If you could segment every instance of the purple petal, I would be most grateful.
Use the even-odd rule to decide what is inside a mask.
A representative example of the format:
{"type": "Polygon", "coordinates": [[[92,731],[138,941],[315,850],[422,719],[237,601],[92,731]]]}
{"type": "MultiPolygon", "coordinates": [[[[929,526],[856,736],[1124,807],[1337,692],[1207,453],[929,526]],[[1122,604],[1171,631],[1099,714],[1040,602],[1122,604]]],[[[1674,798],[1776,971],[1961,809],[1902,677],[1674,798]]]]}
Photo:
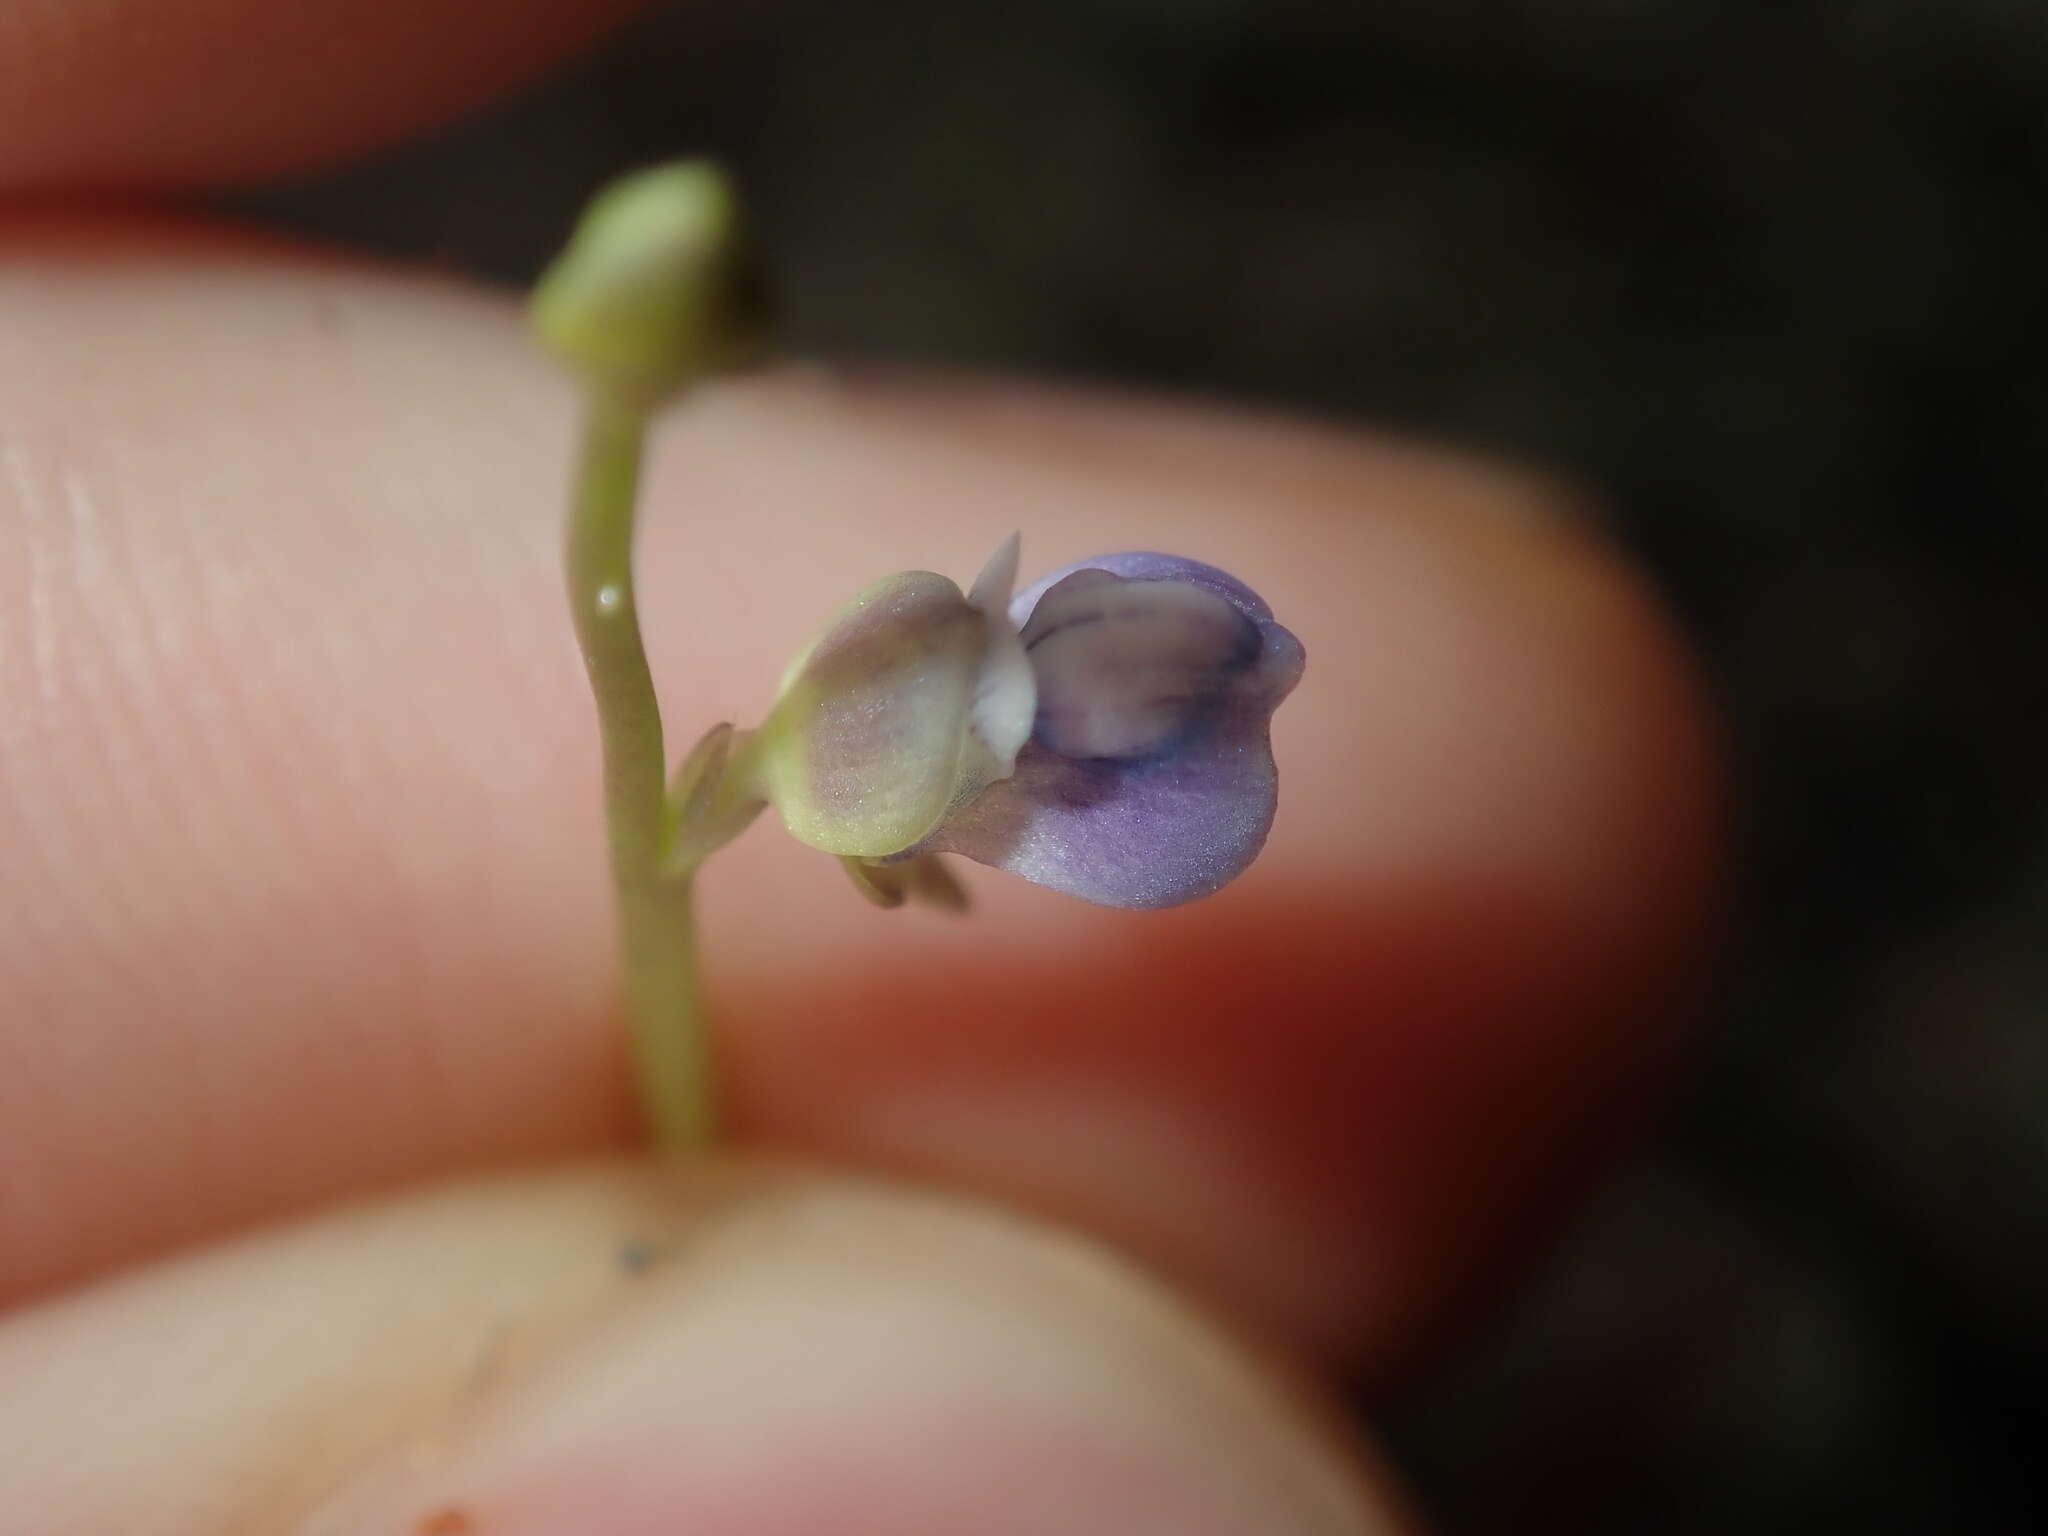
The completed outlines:
{"type": "Polygon", "coordinates": [[[1254,622],[1267,623],[1274,619],[1270,607],[1248,587],[1220,569],[1178,556],[1155,552],[1121,552],[1079,562],[1049,574],[1013,598],[1010,611],[1013,623],[1021,630],[1027,624],[1041,598],[1055,584],[1078,572],[1095,569],[1129,579],[1183,581],[1221,594],[1254,622]]]}
{"type": "Polygon", "coordinates": [[[1085,568],[1047,588],[1020,637],[1036,682],[1035,738],[1062,757],[1133,759],[1154,755],[1200,724],[1239,683],[1262,649],[1259,627],[1227,599],[1203,587],[1177,580],[1132,580],[1085,568]]]}
{"type": "Polygon", "coordinates": [[[1303,648],[1255,594],[1221,570],[1173,556],[1132,552],[1089,561],[1047,577],[1013,601],[1010,615],[1027,640],[1073,647],[1074,655],[1048,655],[1038,677],[1054,717],[1042,712],[1034,738],[1018,756],[1015,776],[991,785],[947,821],[928,847],[967,856],[1086,900],[1117,907],[1165,907],[1212,893],[1247,866],[1264,842],[1276,804],[1276,774],[1267,736],[1271,713],[1301,675],[1303,648]],[[1118,708],[1097,719],[1062,697],[1103,689],[1118,708]],[[1221,597],[1240,621],[1221,620],[1206,596],[1221,597]],[[1041,602],[1055,603],[1035,631],[1031,627],[1041,602]],[[1171,583],[1159,593],[1132,589],[1171,583]]]}

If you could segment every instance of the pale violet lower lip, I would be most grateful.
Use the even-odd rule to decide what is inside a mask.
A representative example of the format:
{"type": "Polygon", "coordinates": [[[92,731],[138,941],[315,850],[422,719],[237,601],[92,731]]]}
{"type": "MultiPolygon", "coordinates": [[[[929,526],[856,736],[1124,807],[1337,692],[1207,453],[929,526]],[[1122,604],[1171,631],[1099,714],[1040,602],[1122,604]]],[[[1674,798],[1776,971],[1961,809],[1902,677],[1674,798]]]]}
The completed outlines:
{"type": "MultiPolygon", "coordinates": [[[[925,846],[936,851],[950,851],[1099,905],[1130,908],[1167,907],[1211,894],[1243,871],[1262,847],[1277,807],[1277,776],[1269,741],[1270,716],[1301,675],[1303,648],[1257,595],[1222,570],[1156,552],[1104,556],[1054,573],[1020,595],[1010,613],[1029,641],[1036,607],[1064,580],[1089,571],[1129,584],[1178,583],[1226,600],[1252,629],[1257,648],[1212,680],[1212,693],[1136,753],[1075,757],[1054,748],[1099,739],[1129,747],[1141,733],[1042,730],[1019,754],[1013,776],[990,785],[950,817],[925,846]]],[[[1097,623],[1054,638],[1078,651],[1112,626],[1097,623]]],[[[1076,615],[1102,595],[1102,581],[1077,589],[1076,615]]],[[[1057,704],[1065,679],[1041,681],[1041,692],[1057,704]]],[[[1085,687],[1087,656],[1065,659],[1085,687]]],[[[1169,632],[1164,643],[1182,645],[1186,635],[1169,632]]]]}

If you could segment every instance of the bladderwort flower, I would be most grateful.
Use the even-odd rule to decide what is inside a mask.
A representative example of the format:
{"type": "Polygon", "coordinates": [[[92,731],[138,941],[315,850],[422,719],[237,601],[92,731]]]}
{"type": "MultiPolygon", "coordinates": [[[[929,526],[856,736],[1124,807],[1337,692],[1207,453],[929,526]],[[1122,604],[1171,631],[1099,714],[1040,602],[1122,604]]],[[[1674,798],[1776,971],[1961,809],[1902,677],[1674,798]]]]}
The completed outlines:
{"type": "Polygon", "coordinates": [[[582,383],[586,418],[564,542],[568,597],[599,720],[607,831],[636,1076],[653,1141],[664,1148],[702,1147],[716,1135],[717,1104],[693,946],[693,888],[698,868],[770,804],[798,840],[838,857],[861,890],[886,906],[915,898],[961,907],[965,899],[940,857],[954,853],[1107,907],[1162,908],[1212,893],[1246,867],[1266,839],[1277,801],[1269,719],[1302,673],[1302,646],[1250,589],[1214,567],[1159,553],[1114,554],[1057,571],[1013,598],[1019,540],[1006,541],[968,592],[933,572],[898,573],[857,594],[792,666],[759,728],[713,727],[669,778],[664,733],[639,627],[631,549],[646,428],[655,410],[762,351],[762,307],[738,203],[716,167],[687,161],[628,176],[601,193],[535,290],[529,312],[538,337],[582,383]]]}
{"type": "Polygon", "coordinates": [[[1123,553],[1070,565],[1012,599],[1019,543],[1014,536],[997,552],[969,592],[928,571],[895,574],[855,597],[790,669],[776,707],[745,753],[763,793],[798,840],[847,860],[888,899],[895,866],[952,852],[1097,904],[1138,909],[1176,905],[1214,892],[1246,867],[1264,842],[1277,803],[1269,719],[1302,673],[1303,647],[1253,591],[1216,568],[1167,554],[1123,553]]]}

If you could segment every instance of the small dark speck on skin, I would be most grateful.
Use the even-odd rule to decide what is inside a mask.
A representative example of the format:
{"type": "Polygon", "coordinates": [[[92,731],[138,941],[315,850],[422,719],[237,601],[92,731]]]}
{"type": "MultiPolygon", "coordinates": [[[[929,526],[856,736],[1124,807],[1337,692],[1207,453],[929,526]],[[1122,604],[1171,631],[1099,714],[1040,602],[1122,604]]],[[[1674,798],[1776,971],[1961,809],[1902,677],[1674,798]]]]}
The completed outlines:
{"type": "Polygon", "coordinates": [[[617,1257],[620,1268],[629,1274],[636,1275],[644,1273],[653,1267],[663,1255],[654,1245],[639,1239],[629,1239],[619,1246],[617,1257]]]}
{"type": "Polygon", "coordinates": [[[477,1536],[481,1529],[469,1513],[458,1506],[443,1507],[426,1515],[416,1528],[416,1536],[477,1536]]]}
{"type": "Polygon", "coordinates": [[[348,328],[347,317],[339,304],[329,296],[321,295],[312,300],[312,318],[315,329],[325,335],[342,335],[348,328]]]}

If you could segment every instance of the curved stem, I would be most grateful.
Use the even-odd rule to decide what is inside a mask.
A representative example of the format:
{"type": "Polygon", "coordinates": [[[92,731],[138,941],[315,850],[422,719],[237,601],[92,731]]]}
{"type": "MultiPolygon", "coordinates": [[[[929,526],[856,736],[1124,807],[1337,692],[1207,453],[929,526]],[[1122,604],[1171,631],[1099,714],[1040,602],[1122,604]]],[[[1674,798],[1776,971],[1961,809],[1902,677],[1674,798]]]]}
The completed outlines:
{"type": "Polygon", "coordinates": [[[581,458],[567,531],[566,564],[569,601],[599,717],[608,841],[618,910],[636,1077],[650,1134],[660,1147],[702,1146],[717,1129],[707,1033],[697,980],[692,912],[692,870],[664,870],[671,833],[662,724],[637,617],[632,567],[635,508],[646,423],[645,408],[595,390],[588,401],[581,458]]]}

